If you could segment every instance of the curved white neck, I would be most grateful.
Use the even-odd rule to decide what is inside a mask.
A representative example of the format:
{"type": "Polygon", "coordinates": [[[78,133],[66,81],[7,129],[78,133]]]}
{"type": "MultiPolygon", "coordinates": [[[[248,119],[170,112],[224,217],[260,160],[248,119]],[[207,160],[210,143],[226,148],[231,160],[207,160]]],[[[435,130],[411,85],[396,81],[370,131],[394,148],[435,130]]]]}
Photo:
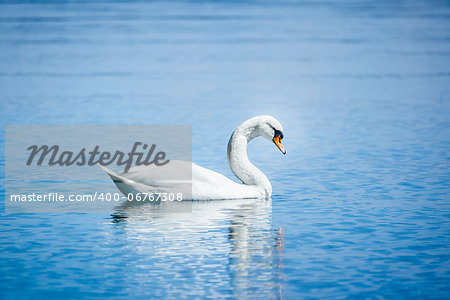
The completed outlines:
{"type": "Polygon", "coordinates": [[[263,172],[250,162],[247,155],[247,145],[255,137],[259,136],[254,125],[243,122],[233,133],[228,143],[228,162],[231,169],[236,176],[245,184],[255,186],[263,190],[270,195],[272,191],[272,187],[270,182],[263,172]]]}

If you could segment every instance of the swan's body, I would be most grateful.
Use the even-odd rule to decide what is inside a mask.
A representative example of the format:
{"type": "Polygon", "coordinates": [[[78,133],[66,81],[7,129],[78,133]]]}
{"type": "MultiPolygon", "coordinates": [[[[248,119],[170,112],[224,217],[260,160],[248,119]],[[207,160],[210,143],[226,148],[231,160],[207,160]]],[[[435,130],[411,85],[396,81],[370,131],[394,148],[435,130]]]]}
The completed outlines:
{"type": "Polygon", "coordinates": [[[233,172],[243,183],[233,181],[221,174],[187,161],[171,160],[168,164],[161,166],[152,165],[135,167],[118,175],[106,168],[101,166],[108,174],[121,192],[125,194],[154,193],[183,193],[183,200],[204,200],[250,198],[269,198],[272,193],[272,187],[268,178],[255,166],[249,160],[247,156],[247,144],[255,137],[262,136],[268,139],[272,139],[282,152],[286,153],[280,141],[283,137],[283,129],[280,123],[274,118],[270,116],[258,116],[244,122],[235,130],[230,138],[227,151],[229,165],[233,172]]]}

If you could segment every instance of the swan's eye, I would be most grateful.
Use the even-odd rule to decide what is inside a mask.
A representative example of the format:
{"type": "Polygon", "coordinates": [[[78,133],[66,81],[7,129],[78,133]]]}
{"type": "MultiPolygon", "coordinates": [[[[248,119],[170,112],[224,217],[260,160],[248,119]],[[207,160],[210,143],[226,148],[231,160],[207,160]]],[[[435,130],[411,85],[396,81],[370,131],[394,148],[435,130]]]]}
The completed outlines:
{"type": "Polygon", "coordinates": [[[283,132],[279,130],[275,129],[274,130],[274,138],[278,136],[280,137],[280,140],[284,138],[283,132]]]}

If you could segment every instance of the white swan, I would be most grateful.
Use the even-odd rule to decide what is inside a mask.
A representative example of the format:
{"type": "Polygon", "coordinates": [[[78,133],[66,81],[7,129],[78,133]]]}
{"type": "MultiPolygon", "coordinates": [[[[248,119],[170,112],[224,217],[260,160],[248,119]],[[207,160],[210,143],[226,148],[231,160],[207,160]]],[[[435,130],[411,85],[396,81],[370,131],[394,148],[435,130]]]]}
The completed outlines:
{"type": "Polygon", "coordinates": [[[269,198],[272,193],[272,187],[268,178],[254,165],[249,160],[247,154],[247,144],[256,137],[261,136],[273,141],[283,154],[287,153],[282,145],[283,133],[283,128],[279,121],[269,115],[261,115],[252,118],[239,125],[230,137],[227,150],[228,162],[232,171],[243,183],[238,183],[216,172],[186,161],[172,160],[167,165],[159,166],[151,165],[132,168],[127,173],[116,174],[105,167],[100,166],[111,178],[122,193],[126,195],[148,193],[166,193],[183,191],[183,200],[204,200],[227,199],[258,198],[269,198]],[[187,183],[174,179],[179,178],[189,178],[192,173],[192,180],[187,183]]]}

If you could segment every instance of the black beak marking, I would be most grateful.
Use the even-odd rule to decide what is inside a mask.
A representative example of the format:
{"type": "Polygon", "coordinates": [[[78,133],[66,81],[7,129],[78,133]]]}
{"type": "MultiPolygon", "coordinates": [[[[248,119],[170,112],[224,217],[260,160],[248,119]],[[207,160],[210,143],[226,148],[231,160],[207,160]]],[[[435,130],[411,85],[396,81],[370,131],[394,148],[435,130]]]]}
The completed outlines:
{"type": "Polygon", "coordinates": [[[284,137],[283,132],[278,130],[274,129],[275,133],[274,131],[274,137],[280,136],[280,139],[283,139],[284,137]]]}

